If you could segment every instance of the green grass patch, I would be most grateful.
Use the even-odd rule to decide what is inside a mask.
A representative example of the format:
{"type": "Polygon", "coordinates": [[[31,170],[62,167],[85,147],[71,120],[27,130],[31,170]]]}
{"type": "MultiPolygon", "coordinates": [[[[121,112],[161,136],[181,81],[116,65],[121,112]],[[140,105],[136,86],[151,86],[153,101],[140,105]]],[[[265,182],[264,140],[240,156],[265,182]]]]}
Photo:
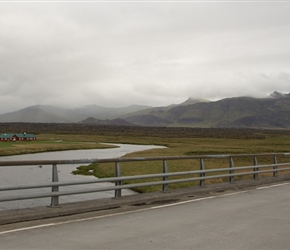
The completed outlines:
{"type": "Polygon", "coordinates": [[[97,166],[92,164],[91,165],[85,166],[81,166],[77,167],[77,169],[73,171],[72,170],[72,174],[77,175],[86,175],[93,176],[91,175],[97,176],[96,169],[97,166]]]}
{"type": "Polygon", "coordinates": [[[98,149],[111,148],[115,146],[110,145],[102,144],[100,140],[95,140],[95,138],[88,138],[87,136],[63,135],[56,135],[46,134],[44,135],[38,135],[36,141],[27,141],[5,142],[0,142],[0,156],[35,153],[43,152],[62,151],[67,150],[90,149],[98,149]]]}

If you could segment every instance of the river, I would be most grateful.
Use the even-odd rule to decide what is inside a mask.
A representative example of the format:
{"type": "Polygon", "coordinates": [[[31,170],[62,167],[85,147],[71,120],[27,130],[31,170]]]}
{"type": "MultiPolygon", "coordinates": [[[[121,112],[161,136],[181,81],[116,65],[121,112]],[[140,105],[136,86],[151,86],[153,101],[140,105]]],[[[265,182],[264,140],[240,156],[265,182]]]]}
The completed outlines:
{"type": "MultiPolygon", "coordinates": [[[[34,160],[66,160],[89,159],[100,159],[121,157],[129,153],[157,148],[165,148],[161,146],[147,145],[114,144],[118,148],[79,150],[74,150],[51,152],[9,156],[0,157],[0,161],[11,161],[34,160]]],[[[34,184],[38,184],[51,182],[52,170],[52,166],[12,166],[8,167],[0,167],[0,187],[34,184]]],[[[5,210],[25,208],[46,205],[50,205],[50,198],[40,198],[42,199],[24,200],[5,202],[0,202],[0,210],[5,210]]],[[[95,176],[84,176],[71,174],[72,171],[75,170],[78,165],[72,164],[67,164],[58,166],[59,181],[70,181],[95,179],[95,176]]],[[[63,203],[80,201],[104,198],[113,197],[114,195],[114,191],[108,191],[104,192],[100,192],[87,194],[64,196],[60,196],[60,204],[63,203]]],[[[17,191],[17,194],[24,194],[36,192],[49,192],[52,188],[44,188],[37,190],[29,190],[17,191]]],[[[61,191],[77,189],[84,189],[89,187],[87,186],[77,185],[79,186],[60,187],[61,191]]],[[[101,183],[97,184],[90,184],[89,188],[104,186],[115,185],[111,183],[101,183]]],[[[134,194],[133,190],[123,190],[121,195],[127,195],[134,194]]],[[[6,192],[0,192],[0,196],[12,195],[12,191],[6,192]]]]}

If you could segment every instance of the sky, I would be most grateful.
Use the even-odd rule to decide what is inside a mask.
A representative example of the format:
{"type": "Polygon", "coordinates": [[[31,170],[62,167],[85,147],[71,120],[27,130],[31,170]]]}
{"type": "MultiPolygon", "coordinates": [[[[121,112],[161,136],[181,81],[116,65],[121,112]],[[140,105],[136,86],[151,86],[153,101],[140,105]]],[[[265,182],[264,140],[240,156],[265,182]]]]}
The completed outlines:
{"type": "Polygon", "coordinates": [[[207,99],[212,101],[228,97],[243,96],[264,97],[275,91],[290,93],[290,1],[138,1],[0,1],[0,114],[14,111],[33,105],[52,105],[72,108],[94,104],[109,107],[122,107],[134,104],[153,106],[163,106],[184,102],[188,97],[207,99]]]}

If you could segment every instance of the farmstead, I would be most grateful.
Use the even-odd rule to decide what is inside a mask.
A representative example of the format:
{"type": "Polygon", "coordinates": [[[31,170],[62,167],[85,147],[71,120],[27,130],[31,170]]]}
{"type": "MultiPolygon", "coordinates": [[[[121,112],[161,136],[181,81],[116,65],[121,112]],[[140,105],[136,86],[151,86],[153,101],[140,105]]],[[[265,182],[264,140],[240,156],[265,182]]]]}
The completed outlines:
{"type": "Polygon", "coordinates": [[[0,134],[0,140],[1,142],[16,141],[31,141],[36,140],[36,136],[34,134],[20,133],[16,134],[12,134],[4,133],[5,134],[0,134]]]}

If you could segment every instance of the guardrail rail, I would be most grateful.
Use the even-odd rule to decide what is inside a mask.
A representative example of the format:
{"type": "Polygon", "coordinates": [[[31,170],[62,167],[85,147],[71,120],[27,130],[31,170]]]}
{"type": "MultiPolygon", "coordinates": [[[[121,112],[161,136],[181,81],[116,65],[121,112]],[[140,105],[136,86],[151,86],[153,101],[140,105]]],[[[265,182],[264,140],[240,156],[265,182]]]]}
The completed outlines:
{"type": "Polygon", "coordinates": [[[59,197],[62,196],[115,190],[114,198],[120,198],[122,195],[122,189],[130,189],[140,187],[161,185],[163,192],[169,191],[169,184],[199,181],[200,188],[204,186],[206,180],[213,179],[227,178],[227,182],[234,183],[235,177],[240,176],[251,175],[254,180],[258,179],[260,173],[272,173],[273,178],[277,176],[280,171],[290,171],[290,153],[272,153],[270,154],[244,154],[222,155],[205,155],[183,156],[155,157],[141,158],[121,158],[99,159],[63,160],[57,160],[17,161],[0,161],[0,173],[1,167],[14,166],[26,166],[30,165],[34,166],[52,166],[52,182],[34,185],[2,186],[0,186],[0,202],[51,197],[51,207],[55,207],[59,206],[59,197]],[[58,180],[58,165],[69,164],[90,164],[93,163],[115,163],[115,177],[103,178],[93,180],[64,182],[58,180]],[[121,163],[128,162],[136,162],[136,167],[138,167],[137,162],[142,162],[145,161],[157,161],[162,162],[162,172],[153,174],[138,175],[130,176],[121,176],[121,163]],[[168,161],[177,160],[177,161],[186,160],[194,160],[199,160],[199,169],[190,171],[170,172],[167,165],[168,161]],[[76,190],[72,190],[60,191],[61,186],[87,185],[95,183],[103,183],[105,182],[113,182],[116,186],[99,187],[76,190]],[[51,192],[21,195],[17,194],[13,195],[5,195],[5,191],[13,191],[29,189],[34,189],[47,188],[51,188],[51,192]],[[228,159],[229,163],[227,167],[206,169],[205,159],[228,159]],[[253,159],[253,165],[241,166],[236,167],[234,160],[242,157],[249,157],[253,159]],[[124,181],[133,180],[149,179],[151,178],[160,178],[160,181],[152,181],[140,183],[128,184],[123,184],[124,181]],[[258,157],[269,157],[273,158],[272,163],[259,165],[258,162],[258,157]],[[278,157],[285,158],[288,162],[278,163],[278,157]],[[177,179],[171,179],[171,177],[180,177],[177,179]]]}

